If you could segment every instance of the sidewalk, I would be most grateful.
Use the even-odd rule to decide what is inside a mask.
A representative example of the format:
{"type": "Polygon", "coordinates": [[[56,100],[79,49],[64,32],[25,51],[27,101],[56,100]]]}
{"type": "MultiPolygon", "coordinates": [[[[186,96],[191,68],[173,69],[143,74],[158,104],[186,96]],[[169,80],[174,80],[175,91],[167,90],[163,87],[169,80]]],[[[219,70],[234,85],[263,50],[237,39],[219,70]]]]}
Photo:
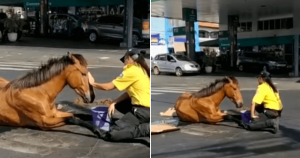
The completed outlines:
{"type": "MultiPolygon", "coordinates": [[[[121,48],[115,43],[100,43],[92,44],[85,40],[77,41],[70,41],[70,39],[56,39],[34,38],[24,37],[21,42],[0,44],[0,62],[20,62],[18,61],[26,62],[43,62],[47,61],[50,57],[59,57],[66,54],[69,52],[82,54],[88,61],[89,65],[99,65],[120,66],[124,65],[118,60],[126,53],[126,49],[121,48]]],[[[147,51],[147,56],[149,56],[150,50],[149,48],[140,48],[147,51]]],[[[149,60],[147,60],[147,61],[149,65],[149,60]]]]}

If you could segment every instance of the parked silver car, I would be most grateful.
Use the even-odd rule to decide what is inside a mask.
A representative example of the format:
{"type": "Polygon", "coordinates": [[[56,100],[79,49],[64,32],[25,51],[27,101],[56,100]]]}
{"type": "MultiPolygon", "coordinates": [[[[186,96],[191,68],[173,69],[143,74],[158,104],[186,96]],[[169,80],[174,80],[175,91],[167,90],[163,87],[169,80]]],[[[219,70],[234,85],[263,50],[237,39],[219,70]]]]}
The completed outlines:
{"type": "MultiPolygon", "coordinates": [[[[99,18],[94,22],[89,22],[88,25],[88,34],[90,42],[96,42],[99,38],[118,39],[123,39],[123,29],[124,25],[123,24],[123,20],[124,16],[122,15],[106,15],[108,16],[103,16],[99,18]]],[[[132,42],[133,46],[139,45],[137,44],[141,42],[142,42],[142,21],[136,18],[133,18],[133,25],[132,38],[132,42]]]]}
{"type": "Polygon", "coordinates": [[[174,73],[178,76],[182,76],[185,73],[199,73],[201,68],[200,67],[197,63],[193,61],[189,58],[188,57],[181,54],[157,54],[151,62],[151,69],[152,69],[154,74],[159,76],[160,72],[174,73]]]}

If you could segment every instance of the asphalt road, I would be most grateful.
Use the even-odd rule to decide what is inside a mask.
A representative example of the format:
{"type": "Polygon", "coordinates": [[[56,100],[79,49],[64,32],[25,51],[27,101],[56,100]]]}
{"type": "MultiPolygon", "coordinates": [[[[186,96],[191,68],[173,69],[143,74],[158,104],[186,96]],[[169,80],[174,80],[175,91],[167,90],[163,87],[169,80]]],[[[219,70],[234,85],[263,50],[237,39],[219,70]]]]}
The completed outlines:
{"type": "MultiPolygon", "coordinates": [[[[243,157],[268,158],[286,157],[293,158],[297,158],[300,153],[300,126],[298,122],[300,109],[299,102],[300,102],[299,93],[300,93],[298,79],[292,78],[277,78],[273,80],[279,88],[284,107],[284,111],[280,120],[280,132],[275,135],[265,131],[250,132],[242,129],[232,122],[223,122],[218,125],[198,124],[191,124],[180,126],[180,131],[166,133],[151,136],[151,158],[166,158],[170,157],[175,158],[199,158],[197,157],[206,158],[239,158],[243,157]]],[[[181,78],[173,76],[165,76],[152,76],[152,81],[151,116],[151,123],[158,123],[155,121],[168,120],[177,120],[173,118],[164,118],[159,116],[159,112],[164,111],[170,107],[173,107],[174,103],[181,93],[185,91],[195,92],[199,90],[210,82],[221,77],[211,76],[185,76],[181,78]]],[[[255,88],[257,85],[255,78],[243,77],[239,77],[245,106],[250,105],[252,97],[255,93],[255,88]]],[[[231,109],[235,109],[235,105],[226,98],[221,104],[221,109],[226,110],[231,109]]]]}
{"type": "MultiPolygon", "coordinates": [[[[55,157],[64,158],[106,158],[104,157],[117,158],[122,157],[124,158],[149,157],[150,153],[150,149],[144,144],[138,142],[115,143],[107,142],[95,138],[91,132],[84,128],[76,126],[66,126],[58,130],[67,130],[69,132],[56,131],[58,132],[50,131],[44,131],[22,128],[18,128],[0,127],[0,157],[7,158],[40,158],[38,157],[51,158],[55,157]]],[[[110,81],[121,73],[122,68],[95,68],[90,70],[97,82],[108,82],[110,81]]],[[[67,87],[57,96],[57,101],[72,101],[77,97],[74,91],[67,87]]],[[[23,76],[27,71],[22,71],[0,70],[0,76],[10,80],[23,76]]],[[[96,89],[96,99],[114,98],[121,94],[117,91],[104,92],[96,89]]],[[[146,142],[150,139],[145,138],[146,142]]]]}

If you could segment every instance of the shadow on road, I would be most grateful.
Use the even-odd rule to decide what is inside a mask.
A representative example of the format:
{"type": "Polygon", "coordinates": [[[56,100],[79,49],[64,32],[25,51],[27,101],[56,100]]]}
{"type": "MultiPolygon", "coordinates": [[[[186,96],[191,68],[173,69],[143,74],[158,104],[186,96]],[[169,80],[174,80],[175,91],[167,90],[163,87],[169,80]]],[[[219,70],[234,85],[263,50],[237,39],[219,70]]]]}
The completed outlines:
{"type": "Polygon", "coordinates": [[[178,156],[182,155],[183,157],[190,154],[197,153],[202,153],[202,158],[220,157],[249,157],[258,156],[271,153],[273,154],[278,153],[283,153],[289,151],[299,151],[300,147],[298,144],[300,141],[299,137],[300,131],[292,129],[286,127],[281,125],[280,128],[282,134],[278,135],[279,136],[270,135],[270,137],[265,137],[261,136],[253,138],[248,138],[240,140],[228,141],[217,144],[210,145],[202,147],[191,147],[187,149],[183,150],[179,150],[172,152],[167,152],[152,154],[152,157],[167,157],[178,156]],[[223,155],[221,156],[217,156],[214,154],[223,155]]]}
{"type": "MultiPolygon", "coordinates": [[[[65,37],[22,37],[20,41],[15,42],[11,42],[1,43],[1,45],[12,46],[17,46],[38,47],[59,48],[85,49],[95,49],[114,50],[124,50],[127,48],[121,48],[120,45],[121,40],[101,40],[95,43],[91,43],[87,38],[77,39],[73,39],[65,37]]],[[[150,45],[144,44],[142,44],[137,47],[139,48],[150,48],[150,45]]]]}
{"type": "MultiPolygon", "coordinates": [[[[259,73],[258,71],[253,71],[241,72],[233,70],[217,70],[216,72],[208,73],[203,72],[192,74],[185,74],[182,76],[180,77],[199,77],[206,76],[204,77],[217,76],[223,77],[226,76],[243,77],[251,77],[255,78],[259,73]]],[[[273,78],[294,78],[289,76],[288,72],[272,72],[271,74],[273,78]]],[[[161,73],[161,75],[172,76],[176,77],[175,74],[176,73],[161,73]]],[[[298,81],[299,83],[300,81],[300,80],[298,81]]]]}

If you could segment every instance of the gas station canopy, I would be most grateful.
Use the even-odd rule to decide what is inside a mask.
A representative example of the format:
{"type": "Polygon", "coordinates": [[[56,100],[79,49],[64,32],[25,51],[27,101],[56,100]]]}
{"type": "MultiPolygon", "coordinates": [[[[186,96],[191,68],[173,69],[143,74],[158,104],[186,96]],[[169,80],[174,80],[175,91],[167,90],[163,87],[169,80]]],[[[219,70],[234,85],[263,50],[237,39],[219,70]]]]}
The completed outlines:
{"type": "Polygon", "coordinates": [[[182,8],[191,8],[197,10],[197,15],[198,21],[204,21],[209,22],[218,23],[222,26],[222,23],[227,23],[227,15],[239,15],[240,19],[251,19],[255,17],[270,17],[279,15],[283,15],[292,13],[294,9],[298,10],[299,6],[298,0],[284,0],[284,4],[282,0],[151,0],[151,16],[158,17],[163,17],[173,19],[182,19],[182,8]]]}
{"type": "MultiPolygon", "coordinates": [[[[98,6],[115,5],[120,5],[125,4],[125,0],[89,0],[49,0],[49,3],[50,7],[67,7],[72,6],[76,7],[83,6],[98,6]]],[[[24,0],[24,7],[29,8],[35,7],[39,7],[40,3],[40,0],[24,0]]]]}

